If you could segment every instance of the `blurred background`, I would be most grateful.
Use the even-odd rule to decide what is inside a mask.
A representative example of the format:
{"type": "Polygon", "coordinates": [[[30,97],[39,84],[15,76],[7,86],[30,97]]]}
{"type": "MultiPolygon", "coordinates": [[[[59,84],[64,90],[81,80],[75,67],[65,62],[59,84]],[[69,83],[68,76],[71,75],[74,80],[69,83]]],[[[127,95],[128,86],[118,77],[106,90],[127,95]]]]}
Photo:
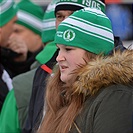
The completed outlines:
{"type": "MultiPolygon", "coordinates": [[[[108,17],[109,17],[112,23],[113,31],[115,36],[117,36],[121,37],[121,41],[122,40],[125,47],[129,47],[133,49],[133,0],[105,0],[107,6],[106,7],[106,13],[108,17]]],[[[41,5],[44,10],[45,10],[48,4],[51,0],[30,0],[33,1],[38,4],[41,5]]],[[[18,2],[21,0],[16,0],[16,2],[18,2]]]]}

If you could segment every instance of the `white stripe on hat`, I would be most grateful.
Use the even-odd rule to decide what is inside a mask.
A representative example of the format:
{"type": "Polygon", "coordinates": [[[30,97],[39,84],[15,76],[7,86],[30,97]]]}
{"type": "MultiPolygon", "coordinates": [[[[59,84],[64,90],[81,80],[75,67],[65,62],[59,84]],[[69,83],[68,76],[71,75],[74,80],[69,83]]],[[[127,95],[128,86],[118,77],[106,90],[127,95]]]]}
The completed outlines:
{"type": "Polygon", "coordinates": [[[97,37],[101,38],[102,35],[102,38],[107,38],[107,39],[110,43],[110,40],[113,41],[113,36],[112,32],[105,30],[105,27],[101,26],[99,28],[99,25],[96,25],[96,26],[88,24],[89,23],[82,22],[78,20],[76,20],[72,18],[68,18],[63,21],[65,23],[61,23],[61,25],[65,25],[69,27],[71,27],[75,29],[79,30],[84,33],[86,32],[88,34],[93,34],[93,36],[97,36],[97,37]]]}
{"type": "MultiPolygon", "coordinates": [[[[70,25],[64,24],[60,24],[74,29],[75,29],[81,32],[89,35],[94,36],[103,40],[105,40],[109,42],[114,43],[114,41],[112,40],[110,40],[104,37],[102,37],[93,33],[87,32],[89,31],[84,31],[84,30],[77,28],[79,27],[74,27],[70,25]]],[[[113,36],[112,37],[113,39],[113,36]]]]}
{"type": "Polygon", "coordinates": [[[83,11],[91,13],[95,13],[97,15],[101,15],[106,17],[107,18],[106,16],[102,11],[95,8],[91,8],[85,7],[86,8],[82,9],[83,11]]]}
{"type": "Polygon", "coordinates": [[[6,11],[11,7],[12,7],[13,3],[13,1],[12,0],[9,0],[5,2],[4,0],[0,5],[0,14],[1,14],[6,11]]]}
{"type": "MultiPolygon", "coordinates": [[[[80,21],[84,23],[86,23],[93,26],[104,29],[105,30],[110,31],[112,34],[112,30],[111,29],[104,26],[98,25],[88,21],[81,18],[75,17],[76,16],[71,16],[69,17],[75,20],[80,21]]],[[[106,18],[105,17],[105,19],[106,19],[106,18]]]]}
{"type": "Polygon", "coordinates": [[[55,29],[55,18],[51,19],[43,20],[43,30],[46,30],[55,29]]]}
{"type": "Polygon", "coordinates": [[[18,19],[23,22],[33,27],[34,28],[39,31],[42,31],[42,20],[41,20],[35,16],[34,16],[31,14],[27,12],[20,10],[17,12],[18,19]]]}

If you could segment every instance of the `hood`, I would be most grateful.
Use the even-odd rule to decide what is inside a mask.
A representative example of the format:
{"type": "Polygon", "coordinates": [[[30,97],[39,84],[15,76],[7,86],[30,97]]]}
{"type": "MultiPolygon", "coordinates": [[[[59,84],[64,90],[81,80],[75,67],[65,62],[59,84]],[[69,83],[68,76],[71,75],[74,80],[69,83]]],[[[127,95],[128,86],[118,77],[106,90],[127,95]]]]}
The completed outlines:
{"type": "Polygon", "coordinates": [[[82,93],[86,95],[90,94],[92,95],[102,88],[104,88],[110,86],[114,84],[118,84],[129,85],[133,82],[133,50],[125,50],[125,51],[121,53],[120,51],[115,52],[113,55],[113,56],[104,57],[100,56],[98,57],[94,60],[88,63],[83,67],[78,69],[76,73],[77,73],[78,77],[76,81],[73,85],[73,87],[74,91],[78,93],[82,93]]]}

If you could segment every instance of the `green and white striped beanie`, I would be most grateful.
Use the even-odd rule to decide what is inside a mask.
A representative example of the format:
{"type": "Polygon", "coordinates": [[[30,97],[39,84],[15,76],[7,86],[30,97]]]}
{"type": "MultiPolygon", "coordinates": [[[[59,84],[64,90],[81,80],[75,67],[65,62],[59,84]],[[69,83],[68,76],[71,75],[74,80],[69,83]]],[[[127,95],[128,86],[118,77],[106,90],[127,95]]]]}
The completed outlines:
{"type": "Polygon", "coordinates": [[[57,44],[61,44],[69,46],[78,47],[93,53],[98,54],[102,53],[105,55],[114,48],[114,40],[111,23],[108,17],[101,11],[94,8],[84,8],[84,9],[74,12],[72,15],[67,18],[62,22],[60,24],[58,27],[57,32],[55,36],[55,43],[57,44]]]}
{"type": "Polygon", "coordinates": [[[17,9],[16,5],[15,5],[13,0],[0,0],[0,27],[4,26],[6,24],[16,15],[17,9]]]}
{"type": "Polygon", "coordinates": [[[67,10],[76,11],[82,9],[86,7],[96,8],[102,11],[103,12],[105,12],[105,3],[104,3],[100,0],[59,0],[59,2],[57,2],[55,10],[55,15],[57,11],[62,10],[67,10]]]}
{"type": "Polygon", "coordinates": [[[17,12],[18,19],[16,23],[17,23],[26,27],[31,30],[37,34],[39,34],[41,37],[42,32],[42,28],[43,22],[44,11],[43,11],[42,7],[34,3],[29,0],[23,0],[21,1],[17,4],[17,5],[19,9],[18,10],[18,14],[17,12]]]}
{"type": "Polygon", "coordinates": [[[42,38],[42,42],[46,43],[54,40],[54,37],[56,32],[55,19],[56,21],[55,17],[54,12],[56,4],[56,1],[58,0],[53,0],[48,6],[45,12],[43,19],[43,25],[42,38]]]}

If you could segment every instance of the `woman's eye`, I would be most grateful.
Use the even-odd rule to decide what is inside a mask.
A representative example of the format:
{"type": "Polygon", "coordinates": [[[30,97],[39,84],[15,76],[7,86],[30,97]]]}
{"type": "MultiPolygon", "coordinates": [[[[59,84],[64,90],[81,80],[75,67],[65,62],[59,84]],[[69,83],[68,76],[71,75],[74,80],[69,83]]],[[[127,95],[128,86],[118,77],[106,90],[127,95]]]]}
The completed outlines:
{"type": "Polygon", "coordinates": [[[65,48],[66,52],[67,51],[73,50],[70,48],[65,48]]]}

